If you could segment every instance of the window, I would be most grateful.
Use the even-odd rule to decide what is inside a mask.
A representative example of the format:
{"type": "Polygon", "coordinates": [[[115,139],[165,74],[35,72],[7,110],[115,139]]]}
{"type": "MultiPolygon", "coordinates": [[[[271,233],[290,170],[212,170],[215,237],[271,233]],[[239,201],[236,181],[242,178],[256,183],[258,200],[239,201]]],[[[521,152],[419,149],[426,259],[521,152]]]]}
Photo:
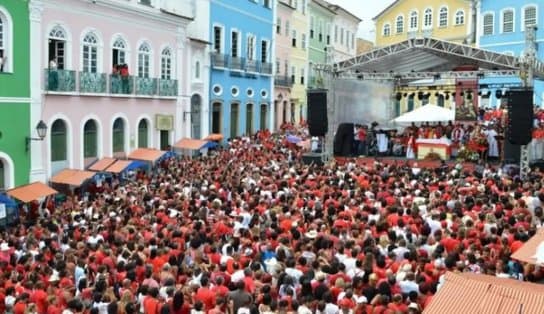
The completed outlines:
{"type": "Polygon", "coordinates": [[[285,36],[289,36],[290,34],[290,22],[287,20],[286,19],[285,26],[285,36]]]}
{"type": "Polygon", "coordinates": [[[138,148],[147,148],[148,146],[148,123],[146,119],[141,119],[138,125],[138,148]]]}
{"type": "Polygon", "coordinates": [[[7,12],[0,9],[0,72],[7,72],[12,70],[9,65],[12,61],[12,56],[10,44],[12,39],[12,28],[13,28],[10,17],[7,12]]]}
{"type": "Polygon", "coordinates": [[[172,79],[172,54],[170,49],[168,48],[164,48],[161,54],[161,79],[165,80],[169,80],[172,79]]]}
{"type": "Polygon", "coordinates": [[[288,74],[289,65],[288,60],[284,60],[284,73],[286,77],[289,73],[288,74]]]}
{"type": "Polygon", "coordinates": [[[98,39],[94,33],[91,32],[86,34],[83,40],[83,47],[82,52],[83,56],[82,61],[83,59],[83,66],[82,68],[83,72],[93,73],[97,73],[98,67],[98,39]]]}
{"type": "Polygon", "coordinates": [[[301,45],[302,49],[306,49],[306,34],[302,33],[304,34],[301,34],[301,45]]]}
{"type": "Polygon", "coordinates": [[[125,134],[125,124],[122,118],[117,118],[114,122],[112,130],[112,143],[113,153],[115,153],[124,152],[125,134]]]}
{"type": "Polygon", "coordinates": [[[239,56],[239,47],[238,49],[239,41],[239,33],[236,31],[232,31],[231,34],[231,56],[234,58],[238,58],[239,56]]]}
{"type": "Polygon", "coordinates": [[[391,32],[390,24],[385,24],[383,27],[383,36],[387,37],[390,36],[391,32]]]}
{"type": "Polygon", "coordinates": [[[465,15],[463,10],[459,10],[456,12],[455,19],[455,25],[463,25],[465,22],[465,15]]]}
{"type": "Polygon", "coordinates": [[[291,82],[293,85],[296,81],[296,68],[297,67],[293,66],[291,68],[291,82]]]}
{"type": "Polygon", "coordinates": [[[266,40],[262,40],[261,43],[261,62],[263,63],[267,63],[269,59],[268,53],[269,47],[269,42],[266,40]]]}
{"type": "Polygon", "coordinates": [[[113,48],[112,55],[112,64],[113,66],[126,64],[126,49],[127,47],[125,42],[123,38],[119,37],[115,41],[112,48],[113,48]]]}
{"type": "Polygon", "coordinates": [[[409,29],[412,30],[417,30],[418,26],[418,13],[416,11],[412,11],[410,14],[410,24],[409,29]]]}
{"type": "Polygon", "coordinates": [[[355,47],[355,35],[353,32],[351,35],[351,48],[354,49],[355,47]]]}
{"type": "Polygon", "coordinates": [[[277,58],[276,61],[275,65],[276,69],[276,74],[278,74],[279,76],[280,72],[280,59],[277,58]]]}
{"type": "Polygon", "coordinates": [[[514,31],[514,11],[512,10],[505,10],[502,15],[503,19],[502,23],[503,25],[503,33],[509,33],[514,31]]]}
{"type": "Polygon", "coordinates": [[[398,34],[403,33],[404,29],[404,23],[403,16],[398,16],[396,19],[396,33],[398,34]]]}
{"type": "Polygon", "coordinates": [[[314,34],[315,20],[314,16],[311,16],[310,19],[310,39],[313,39],[314,38],[314,34]]]}
{"type": "Polygon", "coordinates": [[[58,119],[54,121],[51,127],[51,161],[54,162],[59,161],[63,161],[67,160],[67,129],[66,124],[62,119],[58,119]]]}
{"type": "Polygon", "coordinates": [[[253,35],[248,35],[247,38],[247,50],[246,54],[247,60],[251,61],[255,60],[255,36],[253,35]]]}
{"type": "Polygon", "coordinates": [[[448,8],[446,7],[442,7],[439,12],[439,27],[447,27],[448,23],[448,8]]]}
{"type": "Polygon", "coordinates": [[[349,43],[350,33],[347,29],[346,32],[346,47],[350,48],[349,47],[349,43]]]}
{"type": "Polygon", "coordinates": [[[492,35],[494,31],[494,17],[492,13],[488,13],[483,16],[483,35],[492,35]]]}
{"type": "Polygon", "coordinates": [[[326,44],[329,45],[330,45],[331,30],[331,26],[330,23],[327,23],[326,26],[326,44]]]}
{"type": "Polygon", "coordinates": [[[526,7],[523,12],[524,16],[524,21],[523,26],[526,27],[533,26],[537,25],[537,10],[535,6],[528,6],[530,7],[526,7]]]}
{"type": "Polygon", "coordinates": [[[91,119],[87,121],[84,125],[84,158],[88,158],[97,157],[97,145],[98,147],[97,126],[96,121],[91,119]]]}
{"type": "Polygon", "coordinates": [[[272,7],[270,5],[270,0],[264,0],[264,5],[263,3],[264,7],[268,8],[272,7]]]}
{"type": "Polygon", "coordinates": [[[277,18],[276,27],[276,34],[281,34],[281,19],[279,18],[277,18]]]}
{"type": "Polygon", "coordinates": [[[338,27],[339,26],[335,25],[334,32],[334,42],[337,43],[338,41],[338,27]]]}
{"type": "Polygon", "coordinates": [[[139,3],[144,5],[151,6],[151,0],[139,0],[139,3]]]}
{"type": "Polygon", "coordinates": [[[222,48],[223,28],[220,26],[214,26],[214,33],[213,44],[214,52],[216,53],[220,53],[222,52],[222,48]]]}
{"type": "Polygon", "coordinates": [[[306,14],[307,0],[303,0],[302,3],[302,9],[301,7],[302,11],[302,14],[306,14]]]}
{"type": "Polygon", "coordinates": [[[150,59],[151,51],[150,46],[146,43],[142,43],[144,44],[141,44],[138,50],[138,77],[143,78],[149,78],[150,76],[150,59]]]}
{"type": "Polygon", "coordinates": [[[66,44],[67,36],[65,31],[60,25],[56,25],[49,33],[48,44],[48,59],[50,62],[54,60],[57,66],[57,69],[65,69],[66,55],[66,44]]]}
{"type": "Polygon", "coordinates": [[[195,79],[199,80],[200,78],[200,72],[201,68],[200,61],[196,61],[195,64],[194,75],[195,79]]]}
{"type": "Polygon", "coordinates": [[[343,45],[344,43],[344,28],[341,28],[340,31],[340,44],[343,45]]]}
{"type": "Polygon", "coordinates": [[[432,27],[432,9],[428,8],[424,11],[424,26],[425,28],[429,28],[432,27]]]}
{"type": "Polygon", "coordinates": [[[305,84],[305,70],[303,67],[300,72],[300,84],[303,85],[305,84]]]}
{"type": "Polygon", "coordinates": [[[293,30],[292,33],[292,47],[296,47],[296,44],[297,34],[296,30],[293,30]]]}

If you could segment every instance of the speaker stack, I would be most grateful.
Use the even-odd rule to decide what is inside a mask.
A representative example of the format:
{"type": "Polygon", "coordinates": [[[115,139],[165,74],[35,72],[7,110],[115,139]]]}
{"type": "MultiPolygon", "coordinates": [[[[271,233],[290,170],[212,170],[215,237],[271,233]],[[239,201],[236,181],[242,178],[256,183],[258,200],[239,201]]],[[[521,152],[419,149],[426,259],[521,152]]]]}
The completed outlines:
{"type": "Polygon", "coordinates": [[[327,90],[323,89],[315,89],[307,91],[307,120],[309,132],[310,136],[325,136],[328,131],[327,103],[327,90]]]}
{"type": "Polygon", "coordinates": [[[506,140],[504,146],[504,159],[506,163],[519,163],[520,159],[520,150],[522,145],[526,145],[530,143],[532,139],[533,119],[533,89],[523,89],[521,90],[510,90],[507,95],[508,101],[508,122],[506,128],[506,140]]]}
{"type": "Polygon", "coordinates": [[[343,123],[338,126],[338,128],[334,138],[334,152],[335,156],[346,157],[351,156],[352,152],[353,143],[354,137],[354,123],[343,123]]]}

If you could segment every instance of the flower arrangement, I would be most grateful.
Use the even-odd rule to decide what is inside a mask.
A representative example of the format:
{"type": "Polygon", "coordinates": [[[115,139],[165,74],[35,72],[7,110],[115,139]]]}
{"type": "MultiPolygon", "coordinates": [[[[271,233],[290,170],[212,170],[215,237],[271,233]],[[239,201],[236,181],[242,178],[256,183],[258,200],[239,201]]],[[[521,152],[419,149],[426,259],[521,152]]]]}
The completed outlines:
{"type": "Polygon", "coordinates": [[[466,146],[461,146],[461,147],[458,152],[457,157],[458,160],[464,162],[474,161],[478,161],[480,157],[478,153],[476,151],[472,150],[466,146]]]}

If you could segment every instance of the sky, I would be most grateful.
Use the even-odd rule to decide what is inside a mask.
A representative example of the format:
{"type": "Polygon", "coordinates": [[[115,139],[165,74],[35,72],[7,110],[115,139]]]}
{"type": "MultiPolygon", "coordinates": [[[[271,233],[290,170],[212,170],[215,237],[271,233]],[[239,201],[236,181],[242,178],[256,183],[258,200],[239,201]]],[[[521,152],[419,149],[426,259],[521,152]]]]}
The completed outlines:
{"type": "Polygon", "coordinates": [[[357,36],[374,42],[375,39],[374,26],[372,19],[374,17],[389,5],[395,1],[393,0],[327,0],[329,3],[336,4],[341,6],[345,9],[349,11],[363,20],[359,27],[357,36]]]}

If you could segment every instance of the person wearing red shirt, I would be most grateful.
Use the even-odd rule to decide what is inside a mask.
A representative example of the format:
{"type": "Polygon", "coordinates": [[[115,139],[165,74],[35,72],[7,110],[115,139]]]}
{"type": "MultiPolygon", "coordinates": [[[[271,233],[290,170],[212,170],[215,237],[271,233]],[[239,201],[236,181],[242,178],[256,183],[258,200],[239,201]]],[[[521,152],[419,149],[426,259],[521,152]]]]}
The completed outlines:
{"type": "Polygon", "coordinates": [[[27,303],[29,299],[29,294],[25,292],[26,293],[22,293],[16,302],[13,307],[13,314],[25,314],[27,309],[27,303]]]}
{"type": "Polygon", "coordinates": [[[204,305],[205,311],[208,311],[214,308],[215,304],[216,294],[210,289],[209,285],[209,281],[208,277],[204,276],[203,276],[200,281],[201,282],[201,286],[197,291],[193,298],[194,302],[195,303],[199,301],[204,305]]]}
{"type": "Polygon", "coordinates": [[[47,298],[48,295],[44,289],[44,285],[42,282],[38,282],[35,286],[32,294],[30,298],[32,302],[36,304],[38,314],[39,313],[45,313],[47,309],[48,305],[47,298]]]}

